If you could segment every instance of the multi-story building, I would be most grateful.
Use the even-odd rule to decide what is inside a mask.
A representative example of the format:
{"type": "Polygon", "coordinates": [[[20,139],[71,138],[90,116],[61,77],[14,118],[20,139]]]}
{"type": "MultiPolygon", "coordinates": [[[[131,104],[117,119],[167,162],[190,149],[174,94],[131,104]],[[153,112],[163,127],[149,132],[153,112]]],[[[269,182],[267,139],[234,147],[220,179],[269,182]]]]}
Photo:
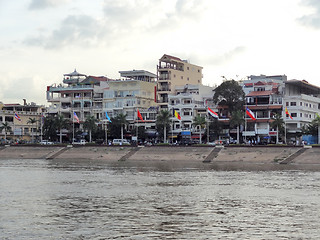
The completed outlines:
{"type": "Polygon", "coordinates": [[[257,76],[248,76],[248,80],[243,80],[243,89],[246,95],[246,105],[254,114],[257,120],[252,120],[246,113],[245,122],[245,127],[242,136],[248,140],[254,140],[260,142],[268,140],[273,137],[274,139],[276,136],[276,130],[271,128],[270,125],[273,115],[277,113],[282,114],[283,109],[284,83],[287,79],[286,75],[267,76],[263,75],[257,76]]]}
{"type": "Polygon", "coordinates": [[[75,69],[75,71],[69,74],[64,74],[63,83],[58,85],[54,84],[47,87],[47,101],[51,104],[48,109],[48,114],[61,115],[66,119],[70,119],[70,122],[73,118],[73,112],[75,112],[79,119],[80,123],[84,122],[87,116],[94,115],[98,119],[102,119],[104,115],[103,115],[102,111],[103,89],[107,87],[109,81],[113,81],[111,79],[104,77],[87,76],[79,73],[75,69]]]}
{"type": "MultiPolygon", "coordinates": [[[[7,140],[14,142],[25,141],[30,142],[31,140],[36,141],[40,140],[42,135],[41,136],[41,132],[42,116],[45,111],[45,107],[42,105],[38,105],[32,102],[28,104],[24,98],[24,104],[22,105],[17,103],[15,104],[6,104],[0,103],[0,127],[3,123],[7,122],[11,128],[11,132],[7,134],[7,140]]],[[[0,134],[3,140],[5,134],[3,130],[0,134]]]]}
{"type": "Polygon", "coordinates": [[[175,86],[183,86],[187,84],[192,84],[196,85],[198,84],[202,84],[202,77],[203,79],[202,71],[202,67],[195,65],[191,64],[186,60],[182,60],[176,57],[164,54],[159,60],[159,64],[157,67],[157,73],[158,77],[157,86],[157,100],[161,108],[168,108],[168,95],[173,94],[174,92],[175,86]]]}
{"type": "Polygon", "coordinates": [[[175,86],[173,95],[168,95],[168,110],[173,112],[177,111],[181,117],[180,121],[172,115],[171,121],[172,123],[172,129],[171,134],[167,137],[182,140],[178,138],[182,138],[189,139],[187,138],[199,139],[200,135],[200,130],[198,126],[193,126],[193,121],[194,117],[198,115],[206,117],[207,113],[208,101],[212,100],[214,93],[214,88],[200,84],[196,85],[187,84],[183,86],[175,86]]]}
{"type": "Polygon", "coordinates": [[[139,125],[144,127],[148,133],[153,134],[155,133],[155,122],[158,105],[156,101],[156,75],[150,72],[143,70],[134,70],[130,71],[120,71],[120,79],[108,83],[108,88],[104,88],[103,105],[103,111],[107,113],[110,118],[115,117],[119,114],[125,114],[129,123],[128,130],[132,130],[135,126],[135,123],[139,123],[139,125]],[[143,122],[137,118],[137,113],[138,109],[144,120],[143,122]]]}
{"type": "Polygon", "coordinates": [[[287,132],[287,140],[292,141],[297,141],[296,138],[301,136],[302,132],[302,128],[311,123],[311,122],[320,112],[320,87],[310,84],[304,80],[289,80],[285,82],[285,91],[284,98],[283,102],[285,107],[287,107],[288,111],[291,115],[292,119],[288,115],[283,112],[283,119],[285,120],[287,132]]]}

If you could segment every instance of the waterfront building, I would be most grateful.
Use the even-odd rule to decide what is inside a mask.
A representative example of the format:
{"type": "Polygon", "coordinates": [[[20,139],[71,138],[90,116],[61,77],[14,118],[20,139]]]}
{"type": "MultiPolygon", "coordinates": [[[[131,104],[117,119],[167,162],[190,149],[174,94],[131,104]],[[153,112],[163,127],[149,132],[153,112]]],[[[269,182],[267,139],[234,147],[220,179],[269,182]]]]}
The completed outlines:
{"type": "Polygon", "coordinates": [[[110,118],[115,117],[120,114],[123,114],[127,116],[126,118],[129,123],[127,130],[132,133],[127,136],[128,138],[135,135],[135,128],[139,125],[144,127],[149,135],[155,135],[155,122],[158,109],[158,105],[156,101],[156,81],[157,75],[144,70],[134,70],[130,71],[119,71],[120,75],[120,79],[108,83],[108,87],[104,88],[103,97],[103,112],[106,112],[110,118]],[[142,116],[143,121],[137,117],[137,113],[138,109],[142,116]]]}
{"type": "MultiPolygon", "coordinates": [[[[79,73],[75,69],[74,72],[68,74],[64,74],[63,83],[51,85],[47,87],[47,100],[50,105],[47,110],[48,114],[53,116],[60,115],[74,124],[76,130],[83,130],[83,124],[88,116],[94,116],[100,123],[105,118],[105,114],[103,112],[103,89],[108,87],[108,83],[115,80],[102,76],[97,77],[95,76],[89,76],[79,73]],[[74,112],[79,119],[79,123],[75,121],[74,116],[74,112]]],[[[67,130],[63,130],[63,135],[66,136],[69,131],[67,130]]]]}
{"type": "Polygon", "coordinates": [[[282,115],[283,108],[283,104],[284,90],[285,85],[284,83],[288,78],[284,75],[280,75],[268,76],[264,75],[256,76],[252,75],[248,77],[248,79],[243,81],[243,89],[246,95],[246,104],[245,108],[250,109],[254,114],[256,120],[251,119],[246,113],[245,116],[245,127],[242,136],[247,140],[254,140],[258,142],[269,141],[273,137],[274,142],[277,134],[276,130],[271,128],[270,124],[274,115],[278,113],[278,114],[282,115]]]}
{"type": "Polygon", "coordinates": [[[203,79],[202,70],[203,68],[199,66],[190,63],[186,60],[181,60],[180,58],[164,54],[159,60],[159,64],[157,67],[157,74],[158,78],[157,83],[157,100],[159,104],[161,109],[168,109],[168,95],[174,94],[175,86],[183,86],[187,84],[193,85],[202,84],[202,77],[203,79]]]}
{"type": "MultiPolygon", "coordinates": [[[[193,126],[193,119],[198,115],[205,117],[209,120],[211,120],[207,118],[207,112],[208,102],[212,103],[212,99],[214,94],[214,88],[200,84],[195,85],[188,84],[181,86],[175,86],[173,94],[168,95],[168,109],[172,114],[171,123],[172,121],[172,129],[170,135],[167,137],[179,140],[185,139],[198,141],[200,136],[200,130],[199,126],[193,126]],[[181,117],[181,120],[178,120],[174,115],[174,111],[177,111],[181,117]]],[[[204,130],[202,127],[202,134],[204,134],[204,130]]],[[[215,109],[212,105],[212,109],[215,109]]]]}
{"type": "Polygon", "coordinates": [[[287,135],[287,140],[291,142],[296,142],[298,138],[302,135],[302,129],[312,122],[320,111],[320,87],[311,84],[304,80],[289,80],[285,82],[285,91],[283,103],[284,103],[284,108],[286,107],[288,111],[292,118],[287,114],[283,110],[283,117],[286,123],[287,135]]]}
{"type": "MultiPolygon", "coordinates": [[[[12,130],[7,134],[7,140],[10,140],[12,142],[26,142],[37,141],[41,139],[41,131],[42,117],[45,111],[45,107],[43,105],[39,105],[33,102],[27,103],[26,99],[23,99],[25,103],[21,104],[17,103],[12,104],[0,103],[0,126],[2,126],[2,123],[8,123],[12,130]]],[[[4,130],[0,134],[3,141],[5,135],[4,130]]]]}

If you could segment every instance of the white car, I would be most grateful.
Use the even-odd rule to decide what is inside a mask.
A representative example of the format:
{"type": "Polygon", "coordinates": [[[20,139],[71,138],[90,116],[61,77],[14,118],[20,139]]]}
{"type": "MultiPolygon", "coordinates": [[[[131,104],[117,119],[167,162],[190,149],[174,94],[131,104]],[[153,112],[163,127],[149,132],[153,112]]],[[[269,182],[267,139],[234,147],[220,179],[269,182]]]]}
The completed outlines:
{"type": "Polygon", "coordinates": [[[47,140],[43,140],[39,143],[42,145],[53,145],[53,142],[51,142],[47,140]]]}
{"type": "Polygon", "coordinates": [[[77,142],[73,142],[72,144],[77,145],[85,145],[86,144],[86,140],[85,139],[81,139],[81,140],[77,142]]]}

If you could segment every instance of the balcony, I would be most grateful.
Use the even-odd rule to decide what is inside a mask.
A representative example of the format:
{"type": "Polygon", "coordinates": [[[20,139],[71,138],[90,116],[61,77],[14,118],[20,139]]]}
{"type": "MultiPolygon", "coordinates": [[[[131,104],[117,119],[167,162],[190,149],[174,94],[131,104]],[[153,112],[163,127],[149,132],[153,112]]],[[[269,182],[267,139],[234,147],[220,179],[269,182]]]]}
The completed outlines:
{"type": "Polygon", "coordinates": [[[64,97],[60,98],[60,101],[63,103],[68,103],[72,100],[71,99],[70,97],[64,97]]]}
{"type": "Polygon", "coordinates": [[[166,92],[164,91],[168,92],[171,92],[171,88],[165,87],[163,87],[156,90],[159,92],[166,92]]]}

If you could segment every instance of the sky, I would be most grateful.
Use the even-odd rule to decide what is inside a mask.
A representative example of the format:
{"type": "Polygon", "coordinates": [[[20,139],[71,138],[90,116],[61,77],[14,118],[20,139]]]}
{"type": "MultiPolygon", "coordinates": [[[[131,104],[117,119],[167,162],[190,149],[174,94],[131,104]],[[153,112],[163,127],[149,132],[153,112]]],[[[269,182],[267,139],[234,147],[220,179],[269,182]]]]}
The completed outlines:
{"type": "Polygon", "coordinates": [[[106,76],[110,78],[119,78],[119,71],[141,69],[156,73],[157,65],[163,54],[175,56],[194,64],[203,67],[203,84],[212,86],[221,84],[223,78],[240,80],[252,75],[287,75],[288,79],[306,80],[312,84],[320,86],[320,69],[317,64],[320,57],[320,1],[316,0],[162,0],[18,0],[0,0],[0,29],[1,33],[0,44],[0,101],[4,103],[23,103],[22,99],[39,104],[48,105],[46,101],[46,86],[62,83],[63,74],[70,73],[75,69],[80,73],[96,76],[106,76]]]}

